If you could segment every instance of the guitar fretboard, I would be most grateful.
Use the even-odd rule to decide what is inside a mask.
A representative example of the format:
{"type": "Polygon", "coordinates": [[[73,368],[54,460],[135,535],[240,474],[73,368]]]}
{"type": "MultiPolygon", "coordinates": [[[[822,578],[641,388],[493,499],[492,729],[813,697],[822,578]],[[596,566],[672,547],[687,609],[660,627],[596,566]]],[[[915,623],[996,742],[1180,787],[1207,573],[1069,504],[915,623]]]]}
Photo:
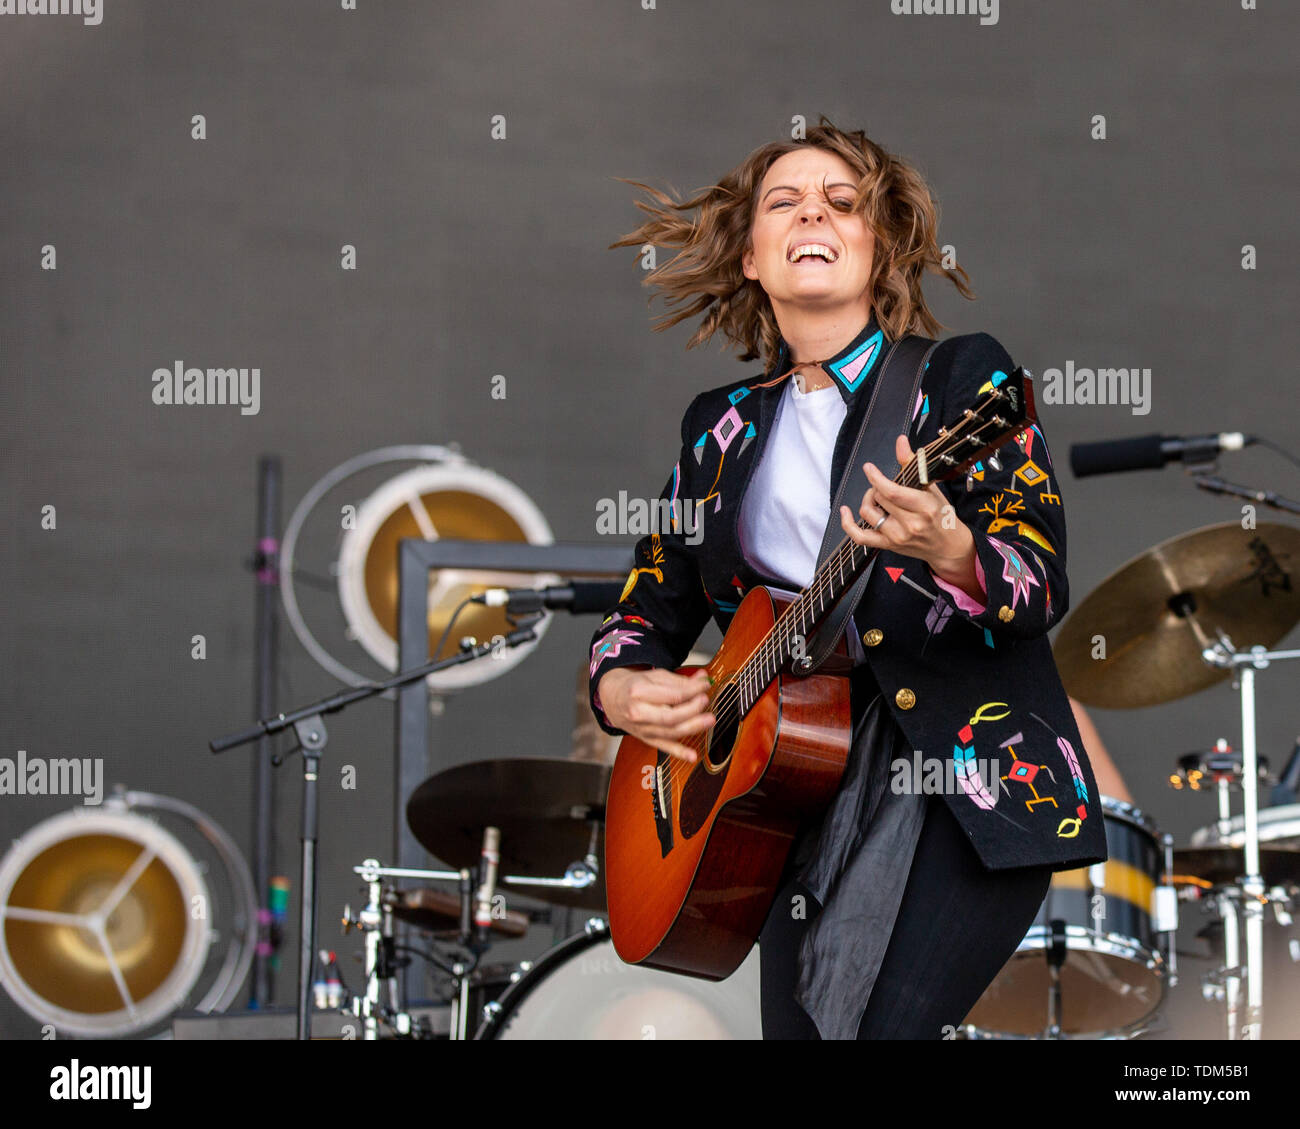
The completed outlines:
{"type": "MultiPolygon", "coordinates": [[[[879,550],[861,545],[847,535],[817,570],[810,584],[789,604],[769,632],[714,700],[716,727],[743,717],[781,670],[797,669],[796,663],[809,655],[810,636],[879,550]]],[[[1035,420],[1031,387],[1023,370],[1017,369],[1015,374],[985,396],[975,408],[967,410],[954,426],[940,429],[939,437],[919,450],[892,481],[910,488],[955,477],[985,454],[993,452],[1035,420]]],[[[864,519],[857,519],[858,529],[870,528],[864,519]]]]}

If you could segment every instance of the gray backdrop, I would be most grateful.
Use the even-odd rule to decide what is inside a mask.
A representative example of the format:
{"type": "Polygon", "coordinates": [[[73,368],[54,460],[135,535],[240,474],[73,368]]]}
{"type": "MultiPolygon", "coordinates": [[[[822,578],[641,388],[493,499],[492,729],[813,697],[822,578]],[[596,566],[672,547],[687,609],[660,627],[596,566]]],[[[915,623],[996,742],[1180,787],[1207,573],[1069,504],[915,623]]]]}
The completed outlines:
{"type": "MultiPolygon", "coordinates": [[[[251,716],[253,583],[241,566],[253,540],[255,460],[264,451],[284,458],[286,508],[343,458],[394,442],[459,442],[471,457],[524,487],[563,540],[594,540],[598,498],[655,495],[676,456],[679,415],[695,391],[752,373],[717,347],[685,352],[688,328],[652,334],[635,252],[604,249],[638,221],[624,176],[693,191],[819,112],[917,162],[942,202],[941,234],[973,277],[978,305],[933,282],[929,294],[948,332],[990,331],[1031,371],[1066,365],[1151,368],[1152,406],[1043,406],[1067,510],[1074,603],[1129,557],[1168,537],[1241,514],[1238,503],[1197,493],[1178,469],[1074,482],[1064,467],[1070,442],[1113,436],[1243,429],[1300,450],[1287,374],[1300,344],[1287,282],[1297,255],[1294,61],[1300,10],[1267,0],[1252,12],[1234,0],[1002,2],[996,25],[971,16],[895,16],[887,0],[579,2],[361,0],[355,12],[332,0],[106,0],[98,27],[71,16],[0,16],[0,266],[7,518],[0,755],[104,757],[107,779],[193,801],[250,846],[250,754],[211,757],[205,742],[251,716]],[[175,363],[261,368],[261,410],[153,404],[151,373],[175,363]],[[356,246],[358,270],[339,269],[343,244],[356,246]],[[206,116],[207,140],[191,139],[192,115],[206,116]],[[207,636],[207,659],[190,658],[193,635],[207,636]],[[1241,268],[1245,244],[1257,247],[1258,269],[1241,268]],[[507,398],[491,397],[493,375],[507,376],[507,398]],[[41,269],[44,245],[56,247],[57,270],[41,269]],[[42,507],[56,506],[57,528],[42,529],[42,507]],[[1105,115],[1106,139],[1092,138],[1094,115],[1105,115]]],[[[459,695],[435,727],[434,766],[496,756],[568,754],[574,674],[594,621],[562,618],[513,675],[459,695]]],[[[350,952],[333,923],[358,890],[349,866],[390,843],[391,711],[371,702],[334,721],[322,800],[321,941],[350,952]],[[357,766],[357,790],[337,787],[343,763],[357,766]]],[[[1209,798],[1175,794],[1164,783],[1177,755],[1239,731],[1235,697],[1226,685],[1160,708],[1094,715],[1138,801],[1181,840],[1214,816],[1209,798]]],[[[1261,676],[1260,749],[1278,761],[1298,731],[1292,667],[1261,676]]],[[[1295,468],[1260,448],[1224,460],[1226,476],[1300,495],[1295,468]]],[[[282,704],[320,695],[335,685],[286,631],[282,704]]],[[[0,796],[3,842],[71,804],[68,798],[0,796]]],[[[297,762],[282,767],[278,869],[296,876],[297,762]]],[[[0,995],[0,1034],[29,1038],[37,1025],[0,995]]],[[[293,962],[287,955],[278,1000],[291,1003],[293,962]]]]}

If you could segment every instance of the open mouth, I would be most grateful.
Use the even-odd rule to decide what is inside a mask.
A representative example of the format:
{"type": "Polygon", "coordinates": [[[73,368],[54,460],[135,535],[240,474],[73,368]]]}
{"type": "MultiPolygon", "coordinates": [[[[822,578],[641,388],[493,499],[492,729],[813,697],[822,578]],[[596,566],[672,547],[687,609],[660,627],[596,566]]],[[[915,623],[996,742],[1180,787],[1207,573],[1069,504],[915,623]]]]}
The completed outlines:
{"type": "Polygon", "coordinates": [[[797,246],[791,250],[788,256],[788,262],[794,265],[818,264],[825,265],[832,264],[838,260],[838,253],[828,245],[819,243],[806,243],[797,246]]]}

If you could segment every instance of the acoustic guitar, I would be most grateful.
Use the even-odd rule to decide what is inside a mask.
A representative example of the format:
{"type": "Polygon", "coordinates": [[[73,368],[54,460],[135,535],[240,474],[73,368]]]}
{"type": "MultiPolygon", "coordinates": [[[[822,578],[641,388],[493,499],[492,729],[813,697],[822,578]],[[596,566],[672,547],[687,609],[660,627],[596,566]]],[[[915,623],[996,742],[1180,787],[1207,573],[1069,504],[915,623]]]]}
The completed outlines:
{"type": "MultiPolygon", "coordinates": [[[[714,980],[728,977],[750,953],[770,909],[794,837],[801,823],[827,806],[839,787],[851,745],[849,659],[842,638],[835,653],[816,671],[800,677],[797,666],[810,653],[809,638],[877,553],[846,537],[817,570],[810,584],[795,596],[757,585],[744,596],[713,659],[706,665],[714,727],[687,741],[700,755],[694,764],[672,757],[629,734],[623,738],[611,773],[606,810],[605,874],[612,942],[622,961],[714,980]]],[[[917,450],[893,481],[914,488],[956,477],[1028,428],[1036,418],[1029,374],[1019,367],[930,443],[917,450]]],[[[702,667],[684,666],[677,673],[689,675],[702,667]]]]}

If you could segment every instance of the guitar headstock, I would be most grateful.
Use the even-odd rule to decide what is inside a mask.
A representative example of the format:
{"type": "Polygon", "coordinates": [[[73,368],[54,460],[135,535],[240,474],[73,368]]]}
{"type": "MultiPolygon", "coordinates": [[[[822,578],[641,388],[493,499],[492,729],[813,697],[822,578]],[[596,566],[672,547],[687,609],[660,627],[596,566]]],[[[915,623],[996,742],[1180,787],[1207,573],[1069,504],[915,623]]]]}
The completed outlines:
{"type": "Polygon", "coordinates": [[[955,478],[1024,431],[1035,422],[1036,416],[1031,375],[1022,367],[1017,367],[951,425],[940,429],[938,438],[918,450],[908,469],[918,471],[924,463],[924,481],[935,482],[955,478]]]}

